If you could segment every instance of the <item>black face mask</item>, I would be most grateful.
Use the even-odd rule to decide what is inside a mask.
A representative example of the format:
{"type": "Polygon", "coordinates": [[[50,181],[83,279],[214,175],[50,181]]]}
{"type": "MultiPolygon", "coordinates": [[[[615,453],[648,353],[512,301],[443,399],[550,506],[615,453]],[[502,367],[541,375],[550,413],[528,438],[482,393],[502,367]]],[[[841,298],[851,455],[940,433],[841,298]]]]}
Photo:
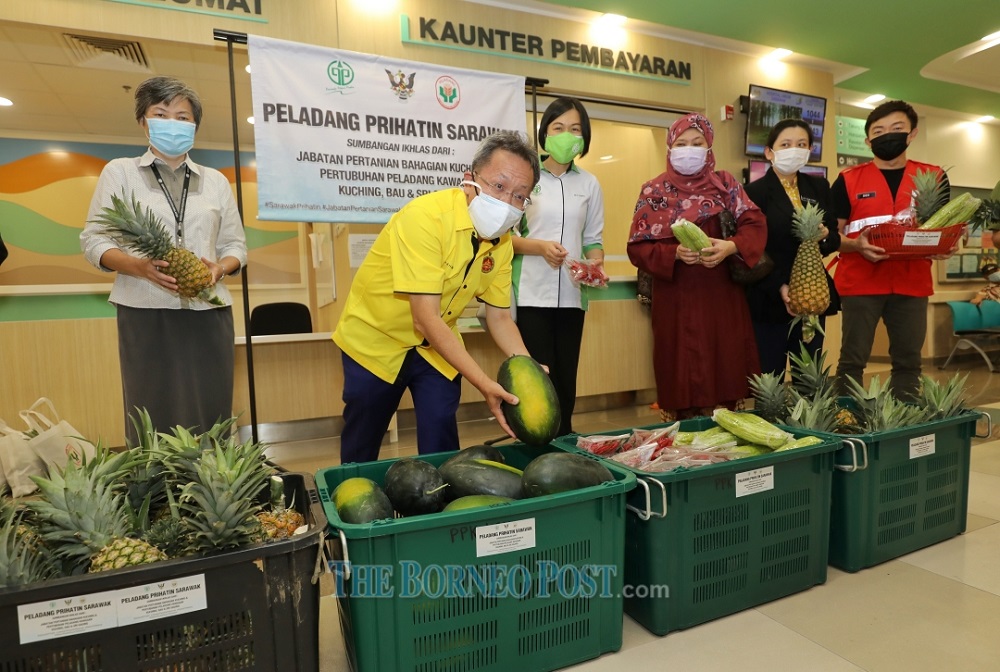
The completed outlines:
{"type": "Polygon", "coordinates": [[[907,138],[910,132],[890,132],[871,139],[870,143],[873,154],[878,158],[884,161],[890,161],[895,159],[905,152],[907,148],[907,138]]]}

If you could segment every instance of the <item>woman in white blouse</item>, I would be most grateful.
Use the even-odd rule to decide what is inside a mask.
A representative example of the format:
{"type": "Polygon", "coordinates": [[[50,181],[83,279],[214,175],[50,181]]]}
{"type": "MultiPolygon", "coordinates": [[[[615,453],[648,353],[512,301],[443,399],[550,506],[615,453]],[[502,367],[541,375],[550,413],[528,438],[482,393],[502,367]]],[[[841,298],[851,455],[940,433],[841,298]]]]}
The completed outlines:
{"type": "Polygon", "coordinates": [[[149,148],[141,157],[112,159],[101,172],[80,240],[86,260],[103,271],[117,272],[108,301],[116,306],[127,440],[134,444],[139,437],[129,418],[137,408],[147,410],[156,429],[163,431],[178,425],[203,432],[218,421],[232,416],[234,337],[232,299],[221,278],[238,272],[246,262],[247,249],[243,228],[228,179],[217,170],[197,164],[188,157],[203,113],[198,94],[175,77],[153,77],[141,83],[135,90],[135,118],[149,141],[149,148]],[[112,206],[111,195],[135,199],[152,211],[171,235],[173,244],[191,251],[208,265],[222,308],[199,299],[182,298],[168,262],[142,257],[117,241],[96,220],[103,208],[112,206]]]}
{"type": "Polygon", "coordinates": [[[587,298],[573,281],[565,264],[567,259],[588,259],[602,266],[604,257],[602,240],[604,211],[602,191],[596,178],[576,165],[575,159],[586,155],[590,147],[591,129],[589,117],[583,105],[575,98],[563,97],[555,100],[546,108],[539,125],[538,142],[543,149],[541,178],[532,195],[524,217],[512,240],[515,253],[513,276],[517,322],[524,342],[533,358],[547,366],[559,398],[561,414],[560,436],[572,432],[572,414],[575,406],[577,374],[587,298]]]}

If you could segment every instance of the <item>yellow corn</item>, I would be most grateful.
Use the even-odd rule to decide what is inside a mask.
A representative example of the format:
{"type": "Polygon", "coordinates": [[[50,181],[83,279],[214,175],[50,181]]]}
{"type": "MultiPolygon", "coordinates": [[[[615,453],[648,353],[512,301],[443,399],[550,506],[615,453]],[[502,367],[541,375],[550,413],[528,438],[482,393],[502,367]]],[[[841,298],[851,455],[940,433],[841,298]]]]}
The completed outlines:
{"type": "Polygon", "coordinates": [[[732,434],[750,443],[763,445],[773,449],[782,446],[794,437],[760,417],[750,413],[739,413],[723,409],[716,409],[713,415],[713,420],[719,425],[732,434]]]}

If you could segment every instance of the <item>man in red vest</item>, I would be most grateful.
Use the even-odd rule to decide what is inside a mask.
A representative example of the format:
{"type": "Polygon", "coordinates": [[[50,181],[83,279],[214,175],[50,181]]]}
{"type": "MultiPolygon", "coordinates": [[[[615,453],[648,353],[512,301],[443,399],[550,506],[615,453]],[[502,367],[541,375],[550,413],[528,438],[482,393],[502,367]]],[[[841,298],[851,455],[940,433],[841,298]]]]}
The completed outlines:
{"type": "Polygon", "coordinates": [[[918,170],[936,170],[947,180],[940,167],[906,159],[907,148],[917,134],[918,115],[908,103],[896,100],[883,103],[870,113],[865,123],[866,141],[874,155],[874,160],[842,171],[832,186],[832,196],[842,239],[834,280],[842,301],[842,341],[837,377],[839,391],[844,394],[847,377],[863,383],[863,373],[871,353],[878,321],[883,320],[888,335],[891,364],[891,388],[897,399],[912,399],[919,390],[921,370],[921,352],[926,333],[928,297],[934,292],[930,259],[901,260],[889,258],[884,249],[869,243],[865,228],[887,221],[910,207],[914,176],[918,170]]]}

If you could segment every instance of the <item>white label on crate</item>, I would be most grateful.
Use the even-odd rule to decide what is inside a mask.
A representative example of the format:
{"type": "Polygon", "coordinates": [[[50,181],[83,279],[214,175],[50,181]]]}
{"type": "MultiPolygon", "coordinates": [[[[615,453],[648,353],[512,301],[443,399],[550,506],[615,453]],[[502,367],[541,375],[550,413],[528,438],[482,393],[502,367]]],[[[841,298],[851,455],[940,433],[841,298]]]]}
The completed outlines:
{"type": "Polygon", "coordinates": [[[902,246],[934,246],[939,243],[942,235],[940,231],[907,231],[903,237],[902,246]]]}
{"type": "Polygon", "coordinates": [[[774,489],[774,465],[771,466],[736,474],[736,498],[774,489]]]}
{"type": "Polygon", "coordinates": [[[207,608],[205,577],[204,573],[192,576],[167,579],[165,581],[143,585],[117,591],[119,625],[124,626],[196,611],[207,608]]]}
{"type": "Polygon", "coordinates": [[[476,527],[476,547],[477,557],[481,557],[534,548],[536,544],[535,537],[535,518],[517,520],[494,525],[476,527]]]}
{"type": "Polygon", "coordinates": [[[117,590],[75,596],[28,604],[18,605],[17,609],[20,641],[21,645],[72,635],[113,628],[117,627],[117,590]]]}
{"type": "Polygon", "coordinates": [[[909,455],[910,459],[922,457],[936,453],[936,434],[930,434],[924,436],[911,438],[909,442],[909,455]]]}

